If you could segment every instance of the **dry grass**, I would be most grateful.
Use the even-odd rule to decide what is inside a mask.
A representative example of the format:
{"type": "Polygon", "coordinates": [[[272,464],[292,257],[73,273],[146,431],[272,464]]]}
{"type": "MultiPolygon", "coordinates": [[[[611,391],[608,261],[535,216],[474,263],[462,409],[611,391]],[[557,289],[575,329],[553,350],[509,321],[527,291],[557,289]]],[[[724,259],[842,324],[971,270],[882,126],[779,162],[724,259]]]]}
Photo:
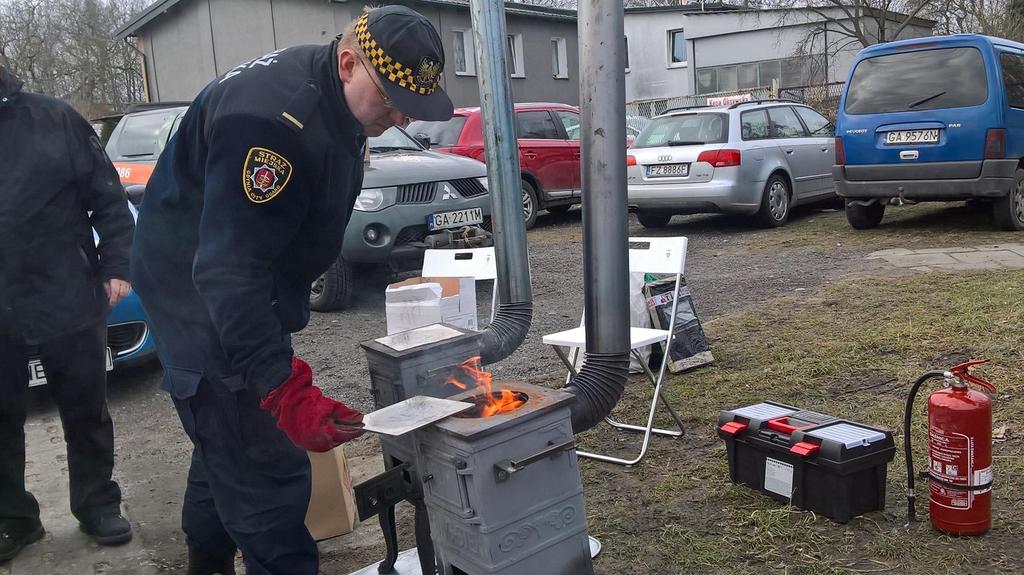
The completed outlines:
{"type": "MultiPolygon", "coordinates": [[[[1024,531],[1024,445],[1021,441],[1024,342],[1024,270],[968,274],[927,274],[911,278],[858,280],[822,289],[808,297],[781,298],[753,311],[706,324],[718,364],[671,380],[667,394],[688,425],[688,435],[682,440],[655,439],[647,459],[634,469],[587,461],[581,462],[591,529],[606,545],[596,567],[603,573],[687,574],[744,573],[828,574],[835,573],[1006,573],[1024,571],[1024,551],[1017,542],[1024,531]],[[853,519],[847,526],[781,505],[755,492],[729,483],[724,447],[714,432],[719,410],[772,399],[891,430],[901,445],[903,401],[911,380],[924,370],[949,366],[972,357],[990,357],[985,373],[1000,390],[995,399],[994,426],[1008,425],[1007,440],[995,445],[994,527],[988,535],[973,539],[950,539],[930,529],[927,521],[905,528],[905,470],[902,454],[889,466],[887,511],[853,519]]],[[[581,436],[584,449],[613,450],[639,445],[635,436],[614,433],[605,427],[581,436]]],[[[636,381],[617,412],[627,419],[638,420],[643,416],[647,387],[636,381]]],[[[914,434],[917,457],[924,459],[924,403],[921,399],[914,434]]],[[[927,518],[925,491],[919,486],[919,516],[927,518]]],[[[816,231],[798,228],[797,241],[811,241],[816,231]]]]}

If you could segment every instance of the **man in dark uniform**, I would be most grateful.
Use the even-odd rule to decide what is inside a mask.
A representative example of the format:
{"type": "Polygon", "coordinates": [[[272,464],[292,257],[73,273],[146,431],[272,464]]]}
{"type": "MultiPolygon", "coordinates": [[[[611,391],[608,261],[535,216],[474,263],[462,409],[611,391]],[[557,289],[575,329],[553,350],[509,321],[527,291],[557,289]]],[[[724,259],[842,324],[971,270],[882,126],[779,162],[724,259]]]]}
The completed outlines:
{"type": "Polygon", "coordinates": [[[92,127],[67,104],[47,96],[22,91],[22,82],[0,65],[0,149],[4,158],[3,183],[0,187],[0,564],[13,558],[22,548],[44,536],[38,503],[25,487],[25,434],[30,352],[37,351],[47,377],[48,387],[60,413],[67,445],[71,511],[86,532],[101,544],[125,543],[131,538],[131,526],[120,514],[121,491],[113,479],[113,428],[106,402],[106,314],[128,291],[128,259],[134,224],[126,194],[92,127]],[[99,236],[98,246],[94,241],[93,228],[99,236]]]}
{"type": "Polygon", "coordinates": [[[439,35],[425,18],[404,6],[388,6],[365,13],[328,46],[300,46],[277,51],[239,66],[208,85],[194,101],[160,159],[145,193],[132,257],[133,281],[151,322],[157,350],[165,368],[164,384],[194,445],[182,520],[189,548],[190,574],[233,573],[234,550],[240,547],[250,575],[318,573],[317,547],[303,524],[310,494],[310,466],[305,450],[325,451],[361,434],[361,414],[325,396],[313,385],[310,367],[294,356],[289,335],[307,325],[309,286],[338,256],[347,223],[362,185],[364,140],[412,117],[439,121],[452,117],[452,103],[438,85],[445,60],[439,35]]]}

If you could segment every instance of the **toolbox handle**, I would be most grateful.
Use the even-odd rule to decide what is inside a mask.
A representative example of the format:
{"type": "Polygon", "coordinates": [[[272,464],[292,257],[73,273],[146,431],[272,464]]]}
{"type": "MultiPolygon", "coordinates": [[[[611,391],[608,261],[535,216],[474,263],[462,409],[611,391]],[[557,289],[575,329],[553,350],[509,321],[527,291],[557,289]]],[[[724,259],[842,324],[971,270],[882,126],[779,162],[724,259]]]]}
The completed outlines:
{"type": "Polygon", "coordinates": [[[791,434],[799,429],[806,427],[811,427],[813,424],[801,426],[795,426],[788,423],[789,418],[785,416],[769,420],[766,424],[768,428],[787,434],[791,434]]]}

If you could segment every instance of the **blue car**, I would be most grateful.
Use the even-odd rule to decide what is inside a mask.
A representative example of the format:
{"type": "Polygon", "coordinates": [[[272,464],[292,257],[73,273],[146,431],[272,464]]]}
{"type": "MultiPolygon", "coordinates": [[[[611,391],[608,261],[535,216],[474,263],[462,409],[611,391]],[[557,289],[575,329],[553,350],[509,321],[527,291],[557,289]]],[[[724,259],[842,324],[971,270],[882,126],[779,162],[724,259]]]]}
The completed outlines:
{"type": "MultiPolygon", "coordinates": [[[[107,371],[129,365],[137,365],[153,359],[156,352],[151,336],[146,317],[138,297],[133,290],[112,309],[107,318],[107,371]]],[[[30,349],[29,372],[29,387],[46,384],[46,375],[35,351],[30,349]]],[[[133,215],[137,219],[137,212],[133,206],[129,205],[133,215]]],[[[94,230],[94,237],[98,240],[94,230]]]]}
{"type": "Polygon", "coordinates": [[[855,59],[839,107],[836,136],[836,163],[832,173],[838,194],[846,200],[848,222],[856,229],[874,228],[881,222],[887,203],[966,200],[990,202],[997,227],[1024,231],[1024,43],[973,34],[920,38],[876,45],[863,49],[855,59]]]}

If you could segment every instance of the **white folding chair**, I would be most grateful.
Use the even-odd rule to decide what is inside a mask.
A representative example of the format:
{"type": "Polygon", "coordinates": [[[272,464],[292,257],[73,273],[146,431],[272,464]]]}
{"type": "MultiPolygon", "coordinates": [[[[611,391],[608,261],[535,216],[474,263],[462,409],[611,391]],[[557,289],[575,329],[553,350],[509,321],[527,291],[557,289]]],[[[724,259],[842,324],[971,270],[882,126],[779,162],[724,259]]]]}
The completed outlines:
{"type": "MultiPolygon", "coordinates": [[[[421,274],[426,277],[472,277],[475,281],[486,280],[495,280],[497,276],[494,247],[465,249],[428,249],[424,251],[424,259],[421,274]]],[[[495,281],[492,291],[491,313],[489,321],[493,322],[496,309],[497,286],[495,281]]]]}
{"type": "MultiPolygon", "coordinates": [[[[675,275],[675,284],[670,323],[667,330],[634,327],[630,327],[630,352],[637,359],[655,390],[650,407],[646,425],[632,425],[619,422],[607,416],[605,421],[614,428],[643,432],[644,436],[639,455],[632,460],[601,454],[577,451],[578,456],[625,465],[633,465],[641,461],[647,452],[651,434],[679,437],[684,434],[683,423],[661,393],[662,386],[669,357],[668,351],[674,339],[673,334],[678,303],[678,294],[685,267],[687,237],[640,238],[629,238],[629,272],[636,272],[675,275]],[[657,374],[653,373],[640,354],[640,348],[664,342],[665,352],[657,374]],[[668,430],[653,427],[654,417],[660,399],[679,429],[668,430]]],[[[544,336],[542,340],[544,344],[551,345],[568,369],[567,381],[576,374],[575,363],[576,354],[585,347],[585,317],[580,327],[544,336]],[[568,350],[572,350],[570,359],[568,350]]]]}

